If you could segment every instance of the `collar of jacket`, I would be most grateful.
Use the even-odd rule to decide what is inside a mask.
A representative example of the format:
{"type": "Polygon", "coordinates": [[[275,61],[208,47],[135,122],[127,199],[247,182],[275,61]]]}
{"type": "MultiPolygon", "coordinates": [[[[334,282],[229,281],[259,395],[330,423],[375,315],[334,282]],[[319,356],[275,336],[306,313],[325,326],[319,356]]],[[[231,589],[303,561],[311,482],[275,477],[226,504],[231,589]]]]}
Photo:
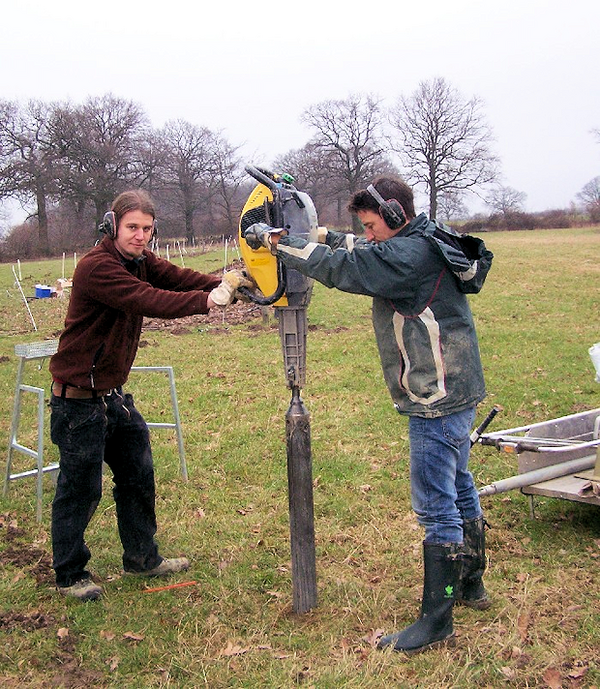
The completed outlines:
{"type": "Polygon", "coordinates": [[[420,213],[417,217],[413,218],[409,223],[398,232],[396,236],[406,236],[416,231],[421,232],[425,229],[430,221],[425,213],[420,213]]]}
{"type": "Polygon", "coordinates": [[[146,249],[141,256],[133,259],[127,259],[118,251],[114,243],[114,240],[105,235],[101,243],[106,250],[115,257],[126,267],[131,268],[139,265],[146,260],[146,249]]]}

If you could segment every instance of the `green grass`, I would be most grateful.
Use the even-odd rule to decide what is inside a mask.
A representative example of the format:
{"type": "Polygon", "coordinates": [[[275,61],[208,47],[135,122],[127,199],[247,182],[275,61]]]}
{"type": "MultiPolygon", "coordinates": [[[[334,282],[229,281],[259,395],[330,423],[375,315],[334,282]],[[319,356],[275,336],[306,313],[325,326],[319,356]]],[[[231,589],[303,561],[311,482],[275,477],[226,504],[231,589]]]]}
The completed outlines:
{"type": "MultiPolygon", "coordinates": [[[[374,651],[369,641],[376,629],[395,630],[415,620],[421,593],[421,533],[409,505],[407,421],[395,414],[383,383],[370,322],[370,300],[315,286],[309,313],[307,382],[302,395],[311,417],[319,606],[303,617],[292,614],[284,416],[289,402],[276,329],[257,320],[239,325],[204,324],[178,336],[165,331],[146,331],[135,364],[174,366],[190,479],[181,481],[175,435],[166,429],[153,431],[157,484],[158,541],[165,556],[188,555],[192,570],[173,581],[197,581],[195,586],[144,594],[144,583],[120,577],[120,553],[109,475],[105,479],[105,494],[86,535],[93,554],[90,566],[107,593],[101,601],[83,605],[60,598],[52,588],[49,530],[52,481],[45,477],[43,524],[35,521],[35,488],[33,480],[14,481],[0,504],[0,676],[5,687],[389,687],[471,687],[600,686],[600,594],[597,584],[600,549],[600,514],[597,507],[553,499],[536,499],[536,519],[531,519],[526,497],[515,491],[485,499],[490,565],[486,580],[495,605],[485,613],[456,608],[457,646],[412,657],[374,651]]],[[[600,230],[589,228],[575,230],[497,233],[484,236],[496,259],[483,292],[472,298],[489,393],[478,414],[478,422],[495,403],[503,407],[492,428],[499,429],[552,418],[600,406],[588,348],[598,340],[600,230]]],[[[0,400],[0,432],[8,444],[17,363],[13,345],[58,336],[67,304],[56,298],[29,302],[39,332],[34,332],[9,265],[0,265],[0,378],[6,392],[0,400]]],[[[166,378],[132,374],[129,387],[149,422],[167,415],[169,404],[166,378]]],[[[473,450],[472,469],[480,485],[517,473],[516,458],[479,445],[473,450]]],[[[61,260],[21,264],[23,290],[30,296],[37,282],[53,283],[61,273],[61,260]]],[[[222,255],[214,253],[186,258],[186,266],[208,271],[220,268],[222,255]]],[[[48,368],[27,364],[27,383],[48,387],[48,368]]],[[[23,441],[33,442],[34,413],[25,404],[22,425],[23,441]]],[[[47,462],[56,460],[56,449],[46,441],[47,462]]]]}

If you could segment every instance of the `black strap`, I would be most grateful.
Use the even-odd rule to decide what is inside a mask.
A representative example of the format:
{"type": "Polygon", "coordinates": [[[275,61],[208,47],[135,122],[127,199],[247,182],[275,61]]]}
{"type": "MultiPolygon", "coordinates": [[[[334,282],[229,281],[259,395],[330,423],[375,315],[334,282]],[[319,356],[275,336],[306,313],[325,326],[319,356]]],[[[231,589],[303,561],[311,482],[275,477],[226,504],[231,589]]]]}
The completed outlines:
{"type": "MultiPolygon", "coordinates": [[[[56,381],[53,381],[52,385],[60,385],[61,387],[61,391],[60,395],[61,399],[66,399],[66,393],[68,386],[69,388],[69,384],[65,383],[60,383],[56,381]]],[[[98,395],[96,390],[92,390],[92,397],[93,399],[97,399],[98,395]]],[[[74,386],[70,386],[71,387],[76,387],[74,386]]]]}

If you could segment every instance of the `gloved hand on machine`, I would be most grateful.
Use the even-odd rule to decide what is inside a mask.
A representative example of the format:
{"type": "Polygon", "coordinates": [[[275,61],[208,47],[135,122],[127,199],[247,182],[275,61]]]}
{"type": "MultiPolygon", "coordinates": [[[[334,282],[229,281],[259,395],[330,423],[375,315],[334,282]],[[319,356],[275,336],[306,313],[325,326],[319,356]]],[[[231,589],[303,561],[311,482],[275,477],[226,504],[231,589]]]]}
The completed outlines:
{"type": "MultiPolygon", "coordinates": [[[[272,254],[276,254],[277,243],[280,237],[288,234],[287,230],[283,228],[273,228],[264,223],[255,223],[247,228],[244,235],[244,238],[250,248],[256,250],[263,246],[267,248],[272,254]]],[[[328,231],[326,227],[318,226],[317,231],[318,237],[317,241],[320,243],[326,243],[328,231]]]]}
{"type": "Polygon", "coordinates": [[[229,305],[236,299],[246,300],[237,290],[241,287],[245,287],[252,290],[256,290],[256,283],[248,276],[244,272],[237,270],[232,270],[224,273],[221,283],[208,294],[214,303],[214,304],[223,308],[229,305]]]}
{"type": "Polygon", "coordinates": [[[264,246],[273,254],[276,255],[276,248],[279,237],[287,235],[288,231],[283,228],[273,228],[264,223],[256,223],[245,229],[244,237],[249,247],[256,250],[264,246]]]}

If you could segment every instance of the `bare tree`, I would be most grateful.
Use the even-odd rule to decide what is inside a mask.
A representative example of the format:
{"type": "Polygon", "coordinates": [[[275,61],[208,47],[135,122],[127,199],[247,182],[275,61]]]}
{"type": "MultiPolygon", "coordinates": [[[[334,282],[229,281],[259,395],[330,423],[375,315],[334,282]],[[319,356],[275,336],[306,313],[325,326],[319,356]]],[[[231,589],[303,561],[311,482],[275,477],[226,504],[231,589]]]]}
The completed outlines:
{"type": "Polygon", "coordinates": [[[339,178],[331,175],[330,170],[333,164],[329,159],[332,153],[319,147],[313,142],[309,142],[303,148],[289,151],[275,160],[275,169],[279,172],[286,172],[292,175],[296,186],[310,195],[314,203],[321,222],[331,214],[340,226],[344,205],[348,195],[345,189],[345,185],[341,184],[339,178]],[[334,208],[333,215],[328,211],[334,208]]]}
{"type": "Polygon", "coordinates": [[[583,202],[592,222],[600,222],[600,176],[597,176],[587,183],[577,195],[577,198],[583,202]]]}
{"type": "Polygon", "coordinates": [[[522,211],[527,197],[525,193],[508,186],[497,186],[485,199],[486,204],[492,208],[496,212],[501,213],[505,216],[509,214],[522,211]]]}
{"type": "Polygon", "coordinates": [[[166,153],[160,133],[154,129],[145,129],[143,137],[135,142],[135,152],[131,159],[131,164],[130,173],[139,185],[144,187],[152,195],[160,191],[163,181],[161,178],[161,170],[164,166],[166,153]]]}
{"type": "MultiPolygon", "coordinates": [[[[320,162],[330,179],[332,188],[347,197],[351,195],[377,175],[392,168],[382,141],[380,101],[370,95],[353,95],[344,100],[328,100],[310,107],[302,113],[301,120],[316,132],[310,142],[314,153],[318,153],[320,162]]],[[[357,218],[353,216],[353,226],[356,231],[360,231],[360,224],[357,218]]]]}
{"type": "Polygon", "coordinates": [[[175,202],[185,221],[185,234],[188,241],[193,242],[195,237],[194,218],[203,205],[207,205],[216,171],[215,156],[215,135],[207,128],[197,126],[183,120],[174,120],[166,123],[160,134],[164,148],[164,160],[162,174],[167,188],[174,194],[175,202]]]}
{"type": "Polygon", "coordinates": [[[81,229],[93,227],[93,236],[112,200],[118,193],[131,186],[144,186],[159,201],[162,222],[166,214],[179,236],[194,237],[196,221],[219,226],[219,231],[233,232],[242,201],[240,189],[244,178],[237,152],[221,135],[183,121],[172,121],[160,130],[152,129],[143,110],[136,104],[108,94],[102,97],[90,98],[82,105],[67,103],[49,105],[33,101],[22,107],[19,103],[0,99],[0,198],[17,199],[37,205],[34,222],[24,222],[20,234],[39,228],[38,247],[29,241],[30,252],[48,252],[50,246],[89,246],[90,232],[84,237],[81,229]]]}
{"type": "Polygon", "coordinates": [[[440,220],[444,220],[449,222],[454,219],[467,217],[468,210],[463,200],[463,195],[458,193],[447,192],[445,193],[441,193],[438,197],[438,211],[437,215],[440,220]]]}
{"type": "Polygon", "coordinates": [[[393,144],[407,170],[407,182],[425,185],[429,196],[429,216],[436,218],[439,194],[461,194],[468,190],[475,190],[495,181],[498,175],[498,160],[491,150],[492,135],[482,113],[482,102],[476,97],[466,100],[441,77],[428,82],[421,82],[416,91],[409,97],[402,96],[390,113],[390,122],[401,145],[393,144]]]}
{"type": "Polygon", "coordinates": [[[0,242],[4,235],[8,234],[9,228],[9,218],[10,214],[7,208],[3,207],[0,203],[0,242]]]}
{"type": "Polygon", "coordinates": [[[52,124],[57,106],[31,100],[22,108],[17,102],[7,101],[0,102],[0,197],[12,196],[22,201],[35,203],[38,232],[38,251],[45,255],[49,255],[48,224],[48,206],[57,189],[53,172],[57,157],[57,146],[52,131],[52,124]]]}
{"type": "Polygon", "coordinates": [[[221,215],[225,223],[227,232],[235,235],[238,219],[242,205],[239,198],[239,190],[245,181],[245,175],[243,167],[237,153],[239,147],[235,147],[219,134],[215,134],[213,144],[213,150],[214,156],[213,160],[214,170],[213,182],[214,192],[212,205],[221,211],[221,215]]]}
{"type": "Polygon", "coordinates": [[[89,201],[94,205],[97,226],[116,195],[130,185],[139,184],[147,177],[144,142],[148,142],[149,128],[145,112],[135,103],[108,94],[101,97],[90,98],[81,106],[64,108],[60,122],[60,132],[63,150],[62,186],[64,195],[81,204],[89,201]]]}

